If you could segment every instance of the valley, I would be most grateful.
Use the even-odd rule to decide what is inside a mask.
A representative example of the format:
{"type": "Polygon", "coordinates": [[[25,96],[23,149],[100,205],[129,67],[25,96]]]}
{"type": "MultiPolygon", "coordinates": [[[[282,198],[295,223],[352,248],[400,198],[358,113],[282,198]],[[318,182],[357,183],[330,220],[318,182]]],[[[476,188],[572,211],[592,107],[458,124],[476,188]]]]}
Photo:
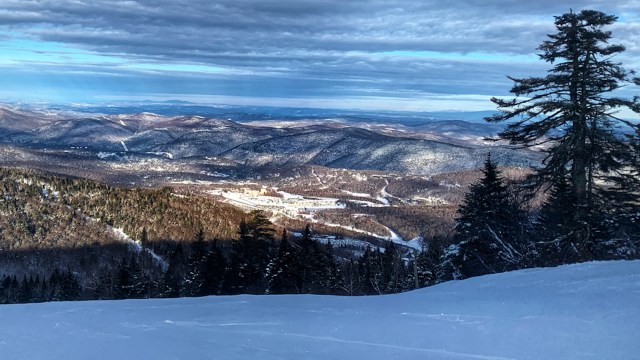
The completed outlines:
{"type": "MultiPolygon", "coordinates": [[[[379,246],[389,239],[408,249],[419,250],[422,239],[436,236],[446,238],[450,236],[456,209],[468,187],[479,175],[478,169],[488,153],[503,166],[508,177],[517,178],[540,159],[539,153],[512,149],[503,144],[485,141],[484,137],[495,133],[500,129],[494,125],[458,120],[430,118],[407,119],[405,114],[380,118],[349,114],[254,114],[245,109],[230,109],[213,117],[198,115],[161,115],[142,111],[131,114],[113,113],[113,109],[50,110],[17,108],[6,105],[0,108],[0,166],[36,169],[45,173],[89,179],[116,186],[156,188],[171,187],[176,193],[215,199],[247,211],[259,209],[267,212],[276,224],[299,231],[308,223],[313,223],[316,232],[337,239],[347,238],[379,246]]],[[[165,107],[176,113],[181,106],[165,107]]],[[[121,110],[144,110],[140,107],[121,110]]]]}

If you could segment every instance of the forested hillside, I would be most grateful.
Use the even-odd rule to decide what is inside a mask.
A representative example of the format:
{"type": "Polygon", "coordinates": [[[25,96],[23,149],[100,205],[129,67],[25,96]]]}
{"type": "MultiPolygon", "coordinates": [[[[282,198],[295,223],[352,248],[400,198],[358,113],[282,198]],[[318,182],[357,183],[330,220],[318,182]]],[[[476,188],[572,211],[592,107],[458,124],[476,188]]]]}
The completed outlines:
{"type": "Polygon", "coordinates": [[[73,179],[42,175],[31,171],[2,168],[0,172],[0,187],[2,194],[0,201],[0,274],[7,275],[1,288],[10,294],[20,278],[24,282],[27,278],[57,281],[59,274],[65,274],[67,281],[74,281],[77,289],[85,290],[100,282],[99,277],[112,272],[124,262],[131,262],[133,257],[147,265],[146,275],[158,274],[166,263],[155,251],[162,253],[171,250],[177,242],[194,239],[201,229],[208,239],[232,239],[243,213],[234,207],[206,198],[175,194],[169,189],[141,189],[117,188],[82,179],[73,179]]]}
{"type": "Polygon", "coordinates": [[[2,168],[0,172],[0,187],[3,193],[0,203],[0,224],[1,248],[5,250],[38,249],[83,246],[89,244],[109,244],[117,238],[108,226],[120,229],[133,238],[137,238],[146,227],[148,241],[163,240],[183,241],[193,239],[201,228],[208,238],[230,239],[234,236],[236,227],[242,216],[242,212],[231,206],[208,198],[174,194],[169,188],[151,189],[113,187],[82,179],[74,179],[42,175],[29,171],[2,168]]]}
{"type": "Polygon", "coordinates": [[[399,249],[389,241],[382,250],[362,242],[355,248],[335,248],[332,244],[315,240],[310,225],[297,237],[291,237],[277,228],[260,210],[247,214],[231,206],[200,195],[178,194],[169,188],[156,189],[124,188],[111,187],[88,180],[56,177],[23,170],[0,168],[0,185],[4,193],[0,203],[0,302],[32,302],[58,300],[193,296],[220,294],[255,293],[381,294],[399,292],[435,282],[434,262],[425,262],[416,281],[412,256],[406,248],[399,249]]]}

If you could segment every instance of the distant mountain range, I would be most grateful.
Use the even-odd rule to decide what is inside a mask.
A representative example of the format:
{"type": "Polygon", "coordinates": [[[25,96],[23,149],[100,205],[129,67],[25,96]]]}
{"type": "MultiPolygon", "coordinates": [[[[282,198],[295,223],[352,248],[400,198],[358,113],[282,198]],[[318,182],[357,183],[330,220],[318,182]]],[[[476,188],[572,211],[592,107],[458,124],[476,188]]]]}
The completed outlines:
{"type": "Polygon", "coordinates": [[[59,106],[20,108],[0,106],[0,143],[34,151],[52,151],[64,154],[72,161],[76,158],[86,161],[129,162],[133,158],[159,158],[167,162],[211,162],[212,156],[227,166],[257,169],[311,165],[363,170],[376,170],[415,174],[430,174],[478,168],[489,151],[504,166],[529,166],[539,161],[539,153],[513,150],[505,146],[485,142],[483,137],[499,132],[500,126],[462,120],[446,120],[424,117],[407,120],[397,114],[393,116],[380,115],[369,118],[363,114],[338,115],[319,111],[314,114],[290,114],[296,109],[283,109],[276,113],[265,113],[263,108],[241,109],[206,107],[207,111],[220,110],[218,116],[184,115],[162,115],[154,113],[189,112],[197,105],[187,104],[163,103],[120,107],[59,106]],[[148,110],[132,114],[128,110],[148,110]]]}
{"type": "Polygon", "coordinates": [[[178,100],[158,101],[125,101],[114,103],[101,104],[75,103],[66,104],[44,103],[16,103],[10,104],[14,107],[37,112],[48,111],[67,113],[101,114],[105,115],[132,114],[147,112],[165,116],[199,116],[215,118],[222,118],[235,121],[258,120],[301,119],[342,119],[354,121],[397,123],[408,125],[417,125],[436,120],[463,120],[468,122],[483,123],[483,118],[492,115],[494,111],[459,112],[455,111],[426,112],[404,111],[375,111],[284,107],[228,105],[220,104],[201,104],[178,100]]]}

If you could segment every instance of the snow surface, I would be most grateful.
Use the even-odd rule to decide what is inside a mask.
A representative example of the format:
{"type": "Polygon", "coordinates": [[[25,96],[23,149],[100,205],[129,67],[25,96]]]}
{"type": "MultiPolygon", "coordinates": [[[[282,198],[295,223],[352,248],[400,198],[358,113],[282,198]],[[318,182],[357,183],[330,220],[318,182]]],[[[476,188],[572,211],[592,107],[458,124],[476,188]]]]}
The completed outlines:
{"type": "Polygon", "coordinates": [[[370,194],[366,193],[360,193],[348,191],[349,190],[340,189],[340,191],[348,195],[356,197],[372,198],[372,196],[370,194]]]}
{"type": "Polygon", "coordinates": [[[115,153],[99,152],[98,152],[97,156],[101,159],[105,159],[109,157],[114,157],[118,154],[115,153]]]}
{"type": "Polygon", "coordinates": [[[145,153],[154,155],[167,157],[168,159],[172,159],[174,158],[172,153],[168,152],[150,151],[145,153]]]}
{"type": "Polygon", "coordinates": [[[15,305],[0,305],[0,358],[5,359],[365,359],[486,359],[639,359],[640,350],[640,260],[589,263],[546,269],[533,269],[450,282],[429,288],[397,295],[360,297],[338,297],[305,295],[275,296],[228,296],[199,298],[77,302],[15,305]]]}

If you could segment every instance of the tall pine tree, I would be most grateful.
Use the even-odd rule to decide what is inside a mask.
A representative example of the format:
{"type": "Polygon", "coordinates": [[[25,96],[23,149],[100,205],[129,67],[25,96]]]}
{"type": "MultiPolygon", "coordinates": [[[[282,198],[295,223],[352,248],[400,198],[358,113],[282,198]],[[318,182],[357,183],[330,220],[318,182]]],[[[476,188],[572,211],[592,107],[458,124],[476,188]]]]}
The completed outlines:
{"type": "MultiPolygon", "coordinates": [[[[540,45],[540,58],[552,65],[546,77],[511,78],[515,83],[511,91],[517,97],[510,99],[492,98],[501,113],[485,119],[491,122],[507,122],[507,128],[498,135],[513,144],[525,147],[546,146],[546,157],[531,179],[538,189],[548,184],[560,184],[565,176],[572,203],[569,207],[568,222],[564,227],[570,230],[564,241],[571,243],[564,247],[577,249],[582,260],[592,259],[599,241],[608,241],[611,234],[599,228],[615,215],[624,200],[637,195],[628,190],[628,182],[638,183],[639,179],[628,175],[634,159],[634,151],[624,133],[634,137],[625,127],[638,128],[635,124],[624,120],[616,113],[625,108],[640,113],[640,98],[627,99],[617,96],[616,90],[630,81],[640,84],[639,80],[612,59],[615,55],[625,50],[623,46],[609,43],[611,32],[604,29],[616,21],[618,17],[591,10],[584,10],[578,13],[571,12],[555,17],[556,32],[540,45]],[[617,187],[621,196],[612,196],[608,189],[617,187]]],[[[604,230],[615,230],[611,225],[604,230]]]]}

